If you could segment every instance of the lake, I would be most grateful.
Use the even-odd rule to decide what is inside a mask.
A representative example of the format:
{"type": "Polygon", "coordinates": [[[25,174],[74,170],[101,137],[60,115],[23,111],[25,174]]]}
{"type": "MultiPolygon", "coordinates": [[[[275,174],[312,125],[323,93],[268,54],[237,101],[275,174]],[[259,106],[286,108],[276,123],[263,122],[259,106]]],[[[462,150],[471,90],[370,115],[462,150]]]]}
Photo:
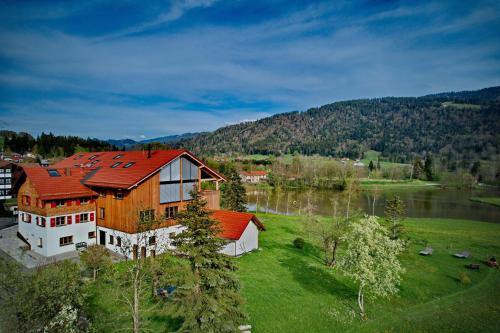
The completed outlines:
{"type": "MultiPolygon", "coordinates": [[[[431,188],[427,189],[417,189],[389,190],[381,191],[375,201],[375,215],[384,216],[385,201],[397,194],[405,203],[408,217],[427,218],[443,218],[466,219],[500,223],[500,207],[471,201],[470,197],[479,197],[500,196],[500,190],[496,189],[474,190],[465,190],[431,188]]],[[[266,212],[294,215],[304,213],[304,208],[307,204],[307,191],[302,190],[270,191],[269,201],[265,190],[248,187],[247,192],[249,210],[253,211],[266,212]]],[[[333,207],[332,200],[340,200],[346,195],[332,190],[314,190],[311,194],[311,201],[315,207],[315,214],[328,216],[333,214],[333,207]]],[[[361,191],[354,196],[351,201],[351,207],[371,215],[374,191],[361,191]]]]}

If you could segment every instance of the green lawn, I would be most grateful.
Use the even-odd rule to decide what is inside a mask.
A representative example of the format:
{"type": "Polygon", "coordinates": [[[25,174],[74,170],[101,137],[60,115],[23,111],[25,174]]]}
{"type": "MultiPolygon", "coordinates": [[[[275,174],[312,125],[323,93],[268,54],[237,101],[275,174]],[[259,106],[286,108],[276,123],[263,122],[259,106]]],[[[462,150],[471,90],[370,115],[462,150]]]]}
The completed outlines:
{"type": "MultiPolygon", "coordinates": [[[[399,294],[389,299],[370,301],[365,304],[369,319],[363,322],[356,316],[356,287],[336,271],[325,268],[321,263],[319,250],[308,243],[302,251],[291,246],[293,240],[302,233],[301,218],[266,214],[258,214],[268,229],[260,235],[260,250],[236,259],[240,268],[238,272],[243,287],[242,291],[253,332],[479,332],[500,332],[500,270],[491,269],[482,264],[480,271],[469,271],[463,265],[473,262],[481,262],[493,255],[500,257],[500,224],[458,220],[432,219],[408,219],[405,224],[411,244],[401,259],[406,270],[399,294]],[[422,257],[417,254],[427,243],[435,249],[431,257],[422,257]],[[450,255],[465,249],[472,253],[471,259],[463,260],[455,258],[450,255]],[[465,271],[471,279],[471,284],[461,284],[459,277],[465,271]]],[[[113,284],[101,283],[91,289],[92,311],[99,332],[114,332],[130,324],[127,319],[118,319],[123,310],[109,295],[113,284]]],[[[168,332],[176,327],[180,322],[169,315],[154,311],[145,316],[150,320],[146,326],[156,332],[168,332]]]]}
{"type": "Polygon", "coordinates": [[[440,184],[433,182],[418,180],[400,180],[378,179],[362,179],[360,182],[362,189],[371,190],[377,189],[384,190],[390,189],[423,188],[436,187],[440,184]]]}
{"type": "Polygon", "coordinates": [[[477,202],[484,203],[496,206],[500,206],[500,197],[473,197],[469,200],[477,202]]]}

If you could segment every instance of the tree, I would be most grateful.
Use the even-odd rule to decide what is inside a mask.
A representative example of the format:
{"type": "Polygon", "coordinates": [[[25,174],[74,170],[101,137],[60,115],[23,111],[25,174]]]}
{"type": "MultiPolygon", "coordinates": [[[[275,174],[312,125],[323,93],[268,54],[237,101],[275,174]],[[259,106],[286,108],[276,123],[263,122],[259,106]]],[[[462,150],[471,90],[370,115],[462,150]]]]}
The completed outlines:
{"type": "Polygon", "coordinates": [[[424,172],[427,180],[430,181],[434,180],[434,169],[432,156],[429,154],[427,154],[425,159],[424,168],[424,172]]]}
{"type": "Polygon", "coordinates": [[[477,177],[479,173],[481,164],[480,165],[480,161],[475,161],[477,162],[474,162],[470,170],[471,175],[475,177],[477,177]]]}
{"type": "Polygon", "coordinates": [[[353,223],[352,227],[346,238],[347,246],[346,252],[340,260],[339,266],[345,275],[353,280],[358,285],[358,295],[357,299],[361,317],[366,318],[364,303],[365,296],[370,298],[383,297],[387,297],[398,292],[397,287],[401,279],[401,275],[404,271],[399,261],[397,256],[403,249],[403,243],[399,240],[393,240],[388,237],[386,229],[378,223],[376,217],[370,216],[353,223]]]}
{"type": "Polygon", "coordinates": [[[239,294],[240,285],[234,274],[235,267],[230,257],[220,253],[225,244],[224,240],[217,237],[221,230],[217,222],[210,218],[210,213],[205,207],[207,202],[194,190],[192,194],[192,201],[187,205],[186,210],[178,214],[177,221],[186,229],[173,237],[173,244],[176,248],[176,252],[186,258],[189,262],[193,280],[189,285],[182,286],[176,291],[178,300],[178,313],[185,318],[180,331],[199,332],[235,332],[246,318],[242,308],[242,300],[239,294]]]}
{"type": "Polygon", "coordinates": [[[52,332],[56,333],[71,332],[86,332],[88,327],[85,323],[78,320],[82,315],[84,299],[82,289],[83,284],[80,274],[78,264],[68,261],[64,261],[37,268],[35,272],[29,273],[24,272],[18,265],[10,263],[0,257],[0,299],[3,309],[0,313],[3,332],[52,332]]]}
{"type": "Polygon", "coordinates": [[[381,166],[380,159],[378,156],[377,161],[377,170],[381,170],[381,166]]]}
{"type": "Polygon", "coordinates": [[[242,183],[241,179],[238,173],[234,167],[230,168],[227,174],[227,181],[224,185],[222,192],[222,203],[223,207],[230,210],[242,212],[246,211],[247,198],[245,188],[242,183]]]}
{"type": "Polygon", "coordinates": [[[372,160],[371,159],[368,167],[368,168],[371,173],[374,169],[375,171],[375,166],[372,160]]]}
{"type": "Polygon", "coordinates": [[[97,275],[98,271],[107,268],[112,263],[109,251],[103,246],[95,244],[90,246],[84,251],[80,255],[80,259],[82,264],[89,270],[93,271],[93,279],[95,282],[97,275]]]}
{"type": "Polygon", "coordinates": [[[422,176],[424,172],[424,166],[420,157],[416,157],[415,161],[413,165],[413,174],[412,178],[415,179],[420,179],[422,176]]]}
{"type": "Polygon", "coordinates": [[[391,236],[393,239],[397,239],[404,229],[404,227],[401,223],[405,218],[406,209],[404,203],[399,196],[395,196],[387,201],[385,209],[385,217],[389,224],[389,229],[391,232],[391,236]]]}

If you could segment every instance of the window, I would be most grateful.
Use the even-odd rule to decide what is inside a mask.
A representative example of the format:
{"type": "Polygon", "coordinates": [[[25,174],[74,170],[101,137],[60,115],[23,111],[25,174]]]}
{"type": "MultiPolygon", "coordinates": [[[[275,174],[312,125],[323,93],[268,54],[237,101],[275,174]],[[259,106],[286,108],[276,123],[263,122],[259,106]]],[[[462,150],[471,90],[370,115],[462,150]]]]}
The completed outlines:
{"type": "Polygon", "coordinates": [[[178,212],[178,206],[172,206],[170,207],[166,207],[165,212],[165,216],[168,220],[169,219],[175,218],[178,212]]]}
{"type": "Polygon", "coordinates": [[[90,221],[89,217],[89,213],[84,213],[80,214],[80,223],[90,222],[88,221],[90,221]]]}
{"type": "Polygon", "coordinates": [[[123,154],[119,154],[115,156],[114,155],[113,160],[115,160],[120,158],[124,155],[123,154]]]}
{"type": "Polygon", "coordinates": [[[46,219],[43,217],[36,217],[36,224],[41,227],[45,227],[46,225],[46,219]]]}
{"type": "Polygon", "coordinates": [[[155,216],[155,210],[153,209],[148,210],[140,211],[140,222],[143,222],[150,221],[154,220],[155,216]]]}
{"type": "Polygon", "coordinates": [[[105,217],[105,209],[102,207],[100,207],[99,210],[99,217],[100,219],[104,219],[105,217]]]}
{"type": "Polygon", "coordinates": [[[156,236],[150,236],[149,239],[149,243],[150,247],[151,245],[155,245],[156,243],[156,236]]]}
{"type": "Polygon", "coordinates": [[[112,245],[114,244],[114,236],[113,235],[109,235],[109,244],[113,244],[112,245]]]}
{"type": "Polygon", "coordinates": [[[66,225],[66,221],[65,216],[59,216],[55,218],[55,222],[56,226],[62,226],[66,225]]]}
{"type": "Polygon", "coordinates": [[[66,202],[65,200],[57,200],[56,202],[56,206],[58,207],[65,206],[66,202]]]}
{"type": "Polygon", "coordinates": [[[89,203],[89,199],[87,198],[83,198],[85,199],[80,199],[80,204],[88,204],[89,203]]]}
{"type": "Polygon", "coordinates": [[[106,197],[106,190],[100,190],[99,192],[99,196],[104,197],[106,197]]]}
{"type": "Polygon", "coordinates": [[[40,238],[38,240],[38,247],[41,248],[43,247],[43,240],[44,239],[40,238]]]}
{"type": "Polygon", "coordinates": [[[166,183],[162,182],[160,184],[160,203],[162,203],[177,202],[181,200],[181,196],[180,193],[181,187],[180,182],[174,182],[167,182],[166,183]]]}
{"type": "Polygon", "coordinates": [[[88,233],[88,238],[91,239],[96,238],[96,232],[94,231],[92,231],[88,233]]]}
{"type": "Polygon", "coordinates": [[[173,238],[174,238],[176,234],[175,232],[171,232],[170,234],[169,232],[169,238],[171,242],[173,238]]]}
{"type": "Polygon", "coordinates": [[[4,190],[0,190],[0,196],[2,196],[6,195],[6,191],[4,190]]]}
{"type": "Polygon", "coordinates": [[[112,166],[111,164],[111,168],[115,168],[119,166],[119,165],[123,163],[121,162],[118,162],[114,163],[112,166]]]}
{"type": "Polygon", "coordinates": [[[134,165],[136,163],[134,162],[130,162],[126,163],[123,167],[124,168],[128,168],[134,165]]]}
{"type": "Polygon", "coordinates": [[[66,237],[61,237],[60,240],[60,246],[64,246],[73,244],[73,236],[64,236],[66,237]]]}
{"type": "Polygon", "coordinates": [[[120,247],[121,247],[121,237],[117,236],[119,237],[116,237],[117,242],[116,243],[117,246],[120,247]]]}
{"type": "Polygon", "coordinates": [[[182,198],[184,200],[190,200],[192,199],[191,195],[191,191],[196,190],[197,188],[197,181],[183,181],[182,188],[183,195],[182,198]]]}
{"type": "Polygon", "coordinates": [[[24,197],[23,195],[23,204],[27,206],[30,206],[31,202],[31,198],[29,196],[25,195],[24,197]]]}
{"type": "Polygon", "coordinates": [[[123,191],[119,190],[118,189],[115,193],[115,198],[118,199],[122,200],[123,198],[123,191]]]}
{"type": "Polygon", "coordinates": [[[5,184],[9,185],[10,183],[11,185],[11,178],[5,178],[5,184]]]}
{"type": "Polygon", "coordinates": [[[92,160],[96,158],[97,156],[98,155],[93,155],[89,157],[88,160],[92,160]]]}
{"type": "Polygon", "coordinates": [[[60,175],[60,174],[57,170],[51,169],[49,170],[48,171],[49,175],[52,177],[59,177],[60,175]]]}

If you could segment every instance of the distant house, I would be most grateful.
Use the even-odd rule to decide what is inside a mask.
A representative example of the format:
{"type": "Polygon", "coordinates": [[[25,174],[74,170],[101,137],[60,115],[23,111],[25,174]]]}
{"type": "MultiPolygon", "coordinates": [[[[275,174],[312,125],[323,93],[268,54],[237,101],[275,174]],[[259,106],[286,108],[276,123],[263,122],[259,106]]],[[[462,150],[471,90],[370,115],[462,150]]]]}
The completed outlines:
{"type": "Polygon", "coordinates": [[[12,198],[11,191],[13,181],[13,177],[14,173],[13,170],[16,165],[8,161],[0,161],[0,200],[3,200],[12,198]]]}
{"type": "Polygon", "coordinates": [[[230,256],[238,256],[259,248],[259,232],[266,229],[264,226],[255,215],[251,213],[227,211],[218,210],[213,213],[211,218],[219,222],[222,230],[220,237],[227,240],[228,242],[224,249],[220,252],[230,256]]]}
{"type": "Polygon", "coordinates": [[[40,166],[44,167],[48,167],[50,164],[49,160],[46,159],[42,159],[40,162],[40,166]]]}
{"type": "Polygon", "coordinates": [[[357,159],[353,165],[356,167],[364,167],[365,165],[362,161],[358,160],[357,159]]]}
{"type": "Polygon", "coordinates": [[[244,171],[240,172],[240,178],[241,178],[243,182],[256,183],[258,183],[263,180],[267,179],[267,172],[262,170],[257,170],[253,171],[247,171],[249,172],[244,171]]]}

